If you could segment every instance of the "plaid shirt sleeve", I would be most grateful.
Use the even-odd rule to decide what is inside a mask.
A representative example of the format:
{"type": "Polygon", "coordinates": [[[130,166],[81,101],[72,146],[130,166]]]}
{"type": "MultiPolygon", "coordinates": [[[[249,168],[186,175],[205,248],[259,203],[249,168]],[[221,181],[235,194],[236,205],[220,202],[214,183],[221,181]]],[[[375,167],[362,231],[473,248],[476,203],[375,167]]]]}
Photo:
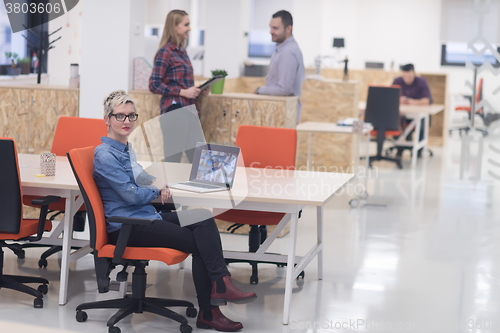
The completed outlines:
{"type": "MultiPolygon", "coordinates": [[[[153,93],[164,95],[170,95],[179,96],[181,88],[178,84],[172,85],[167,84],[163,81],[167,74],[167,70],[170,62],[176,55],[171,54],[170,50],[164,47],[157,52],[155,57],[154,66],[149,82],[149,90],[153,93]]],[[[174,77],[177,78],[179,73],[174,73],[174,77]]],[[[170,82],[167,78],[166,82],[170,82]]]]}

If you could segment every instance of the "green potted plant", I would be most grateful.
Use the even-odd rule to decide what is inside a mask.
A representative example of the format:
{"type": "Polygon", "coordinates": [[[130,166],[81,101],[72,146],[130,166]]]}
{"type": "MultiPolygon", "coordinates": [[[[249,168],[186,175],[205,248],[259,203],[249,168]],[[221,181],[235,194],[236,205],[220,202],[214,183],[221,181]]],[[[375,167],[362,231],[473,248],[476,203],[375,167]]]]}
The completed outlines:
{"type": "Polygon", "coordinates": [[[21,59],[20,58],[17,62],[19,68],[20,66],[21,70],[21,74],[30,74],[31,65],[31,61],[30,57],[26,57],[21,59]]]}
{"type": "Polygon", "coordinates": [[[7,67],[7,74],[10,75],[19,75],[21,72],[21,68],[17,68],[16,60],[19,58],[17,53],[9,52],[5,52],[5,55],[6,57],[11,59],[11,65],[8,69],[7,67]]]}
{"type": "Polygon", "coordinates": [[[212,95],[213,94],[222,94],[223,92],[225,79],[228,74],[226,70],[218,69],[214,70],[211,70],[212,77],[213,76],[222,75],[224,78],[224,79],[221,80],[217,82],[210,87],[212,95]]]}

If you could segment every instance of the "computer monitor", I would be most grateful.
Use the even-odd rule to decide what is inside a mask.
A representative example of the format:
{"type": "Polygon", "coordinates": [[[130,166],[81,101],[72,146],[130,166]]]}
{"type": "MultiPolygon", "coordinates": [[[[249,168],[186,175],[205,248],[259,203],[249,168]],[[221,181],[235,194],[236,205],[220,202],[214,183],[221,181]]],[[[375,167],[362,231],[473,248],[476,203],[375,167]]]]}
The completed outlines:
{"type": "Polygon", "coordinates": [[[345,47],[344,42],[344,38],[334,38],[333,41],[333,47],[337,47],[340,48],[345,47]]]}

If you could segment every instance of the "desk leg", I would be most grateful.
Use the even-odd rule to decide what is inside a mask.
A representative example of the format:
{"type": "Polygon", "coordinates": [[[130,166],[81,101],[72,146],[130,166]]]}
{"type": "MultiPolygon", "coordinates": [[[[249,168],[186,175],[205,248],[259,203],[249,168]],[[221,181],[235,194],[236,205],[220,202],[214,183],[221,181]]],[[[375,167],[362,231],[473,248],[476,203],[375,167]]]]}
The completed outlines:
{"type": "Polygon", "coordinates": [[[291,299],[293,287],[295,268],[294,270],[296,247],[296,243],[298,220],[298,212],[291,214],[290,229],[290,239],[288,253],[285,286],[284,308],[283,315],[283,324],[288,326],[290,314],[291,299]]]}
{"type": "Polygon", "coordinates": [[[308,142],[307,161],[307,170],[310,171],[311,161],[311,149],[312,133],[310,132],[308,132],[308,142]]]}
{"type": "Polygon", "coordinates": [[[412,159],[411,163],[412,167],[416,167],[418,151],[418,147],[419,143],[421,126],[421,121],[422,117],[417,117],[413,120],[415,121],[416,119],[415,130],[413,134],[413,140],[412,155],[412,159]]]}
{"type": "MultiPolygon", "coordinates": [[[[317,209],[317,245],[320,246],[323,244],[323,215],[324,211],[322,206],[318,206],[317,209]]],[[[317,255],[318,259],[318,279],[321,280],[323,279],[323,249],[321,249],[318,253],[317,255]]]]}
{"type": "Polygon", "coordinates": [[[370,140],[370,132],[367,132],[366,143],[366,150],[365,154],[366,158],[365,165],[365,172],[364,189],[364,193],[367,193],[367,189],[369,173],[370,169],[369,162],[370,152],[369,154],[370,140]]]}
{"type": "Polygon", "coordinates": [[[62,247],[62,258],[60,280],[59,301],[59,305],[65,305],[67,301],[67,292],[69,272],[70,254],[71,249],[70,242],[72,238],[73,222],[73,217],[76,210],[75,199],[76,193],[70,197],[66,198],[64,219],[63,218],[64,228],[62,247]]]}

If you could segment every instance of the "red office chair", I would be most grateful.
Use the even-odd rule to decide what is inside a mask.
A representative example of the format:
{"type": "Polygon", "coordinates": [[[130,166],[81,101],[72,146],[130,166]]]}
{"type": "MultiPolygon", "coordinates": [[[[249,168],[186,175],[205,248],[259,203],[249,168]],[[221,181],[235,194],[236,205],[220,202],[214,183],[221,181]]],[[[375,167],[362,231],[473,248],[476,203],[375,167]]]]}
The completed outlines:
{"type": "MultiPolygon", "coordinates": [[[[68,151],[73,148],[79,148],[89,146],[96,146],[100,144],[100,138],[107,135],[107,128],[104,121],[99,119],[61,116],[58,120],[55,131],[52,146],[50,151],[58,156],[65,156],[68,151]]],[[[38,263],[39,267],[47,267],[48,263],[47,259],[49,256],[62,250],[62,246],[55,246],[40,244],[25,244],[22,248],[50,246],[50,248],[42,254],[38,263]]],[[[73,231],[83,231],[86,217],[85,205],[82,205],[74,217],[73,231]]],[[[54,213],[48,218],[52,220],[60,214],[65,212],[65,201],[64,199],[49,206],[49,213],[54,213]]],[[[31,202],[36,196],[25,195],[23,198],[23,205],[32,206],[31,202]]],[[[24,250],[20,249],[14,253],[21,259],[25,256],[24,250]]]]}
{"type": "MultiPolygon", "coordinates": [[[[476,105],[481,102],[483,98],[483,78],[479,78],[476,95],[474,96],[476,105]]],[[[470,106],[457,106],[454,111],[465,111],[469,114],[468,116],[470,120],[472,116],[472,96],[464,96],[470,100],[470,106]]],[[[464,131],[466,135],[471,128],[468,124],[467,126],[451,129],[448,131],[451,135],[453,131],[458,130],[461,136],[464,131]]],[[[479,115],[483,120],[486,126],[490,123],[486,121],[483,108],[477,110],[475,114],[479,115]]],[[[476,130],[480,132],[485,136],[489,133],[487,130],[475,127],[475,131],[476,130]]]]}
{"type": "Polygon", "coordinates": [[[33,199],[32,204],[41,208],[39,218],[37,219],[24,219],[22,202],[21,198],[22,194],[20,176],[15,143],[12,138],[0,138],[0,154],[2,158],[0,165],[0,173],[2,176],[2,185],[0,188],[0,288],[13,289],[36,297],[34,301],[34,308],[43,308],[43,295],[48,292],[47,284],[49,283],[45,278],[10,275],[3,274],[4,258],[3,246],[15,250],[20,249],[20,244],[14,243],[7,243],[4,241],[36,241],[40,240],[44,231],[50,231],[52,226],[51,221],[46,219],[48,208],[49,205],[58,201],[61,197],[51,196],[33,199]],[[25,285],[27,283],[37,283],[41,284],[37,290],[25,285]]]}
{"type": "Polygon", "coordinates": [[[105,293],[109,291],[109,272],[118,265],[124,265],[124,270],[117,275],[117,281],[127,281],[127,274],[125,268],[129,265],[134,266],[132,286],[132,293],[123,298],[79,304],[76,309],[76,320],[81,323],[88,319],[87,313],[82,310],[91,309],[115,308],[119,310],[106,322],[110,333],[120,333],[120,329],[114,325],[122,319],[133,313],[151,312],[174,320],[181,323],[180,329],[181,333],[190,333],[191,329],[185,317],[166,308],[169,307],[187,307],[186,316],[196,318],[197,312],[192,303],[181,300],[165,299],[146,297],[146,275],[145,268],[150,260],[158,260],[170,265],[179,263],[186,259],[188,254],[174,249],[164,248],[131,247],[126,245],[133,226],[142,224],[165,223],[157,220],[122,217],[110,217],[109,221],[123,224],[116,245],[109,243],[103,204],[98,188],[93,178],[94,147],[71,149],[67,155],[87,208],[90,233],[90,245],[93,251],[99,293],[105,293]]]}
{"type": "MultiPolygon", "coordinates": [[[[239,126],[236,141],[236,145],[240,147],[244,161],[245,167],[283,169],[295,170],[295,164],[297,137],[296,130],[292,129],[242,125],[239,126]]],[[[284,218],[286,214],[280,213],[240,210],[230,210],[226,211],[214,210],[215,219],[235,223],[229,228],[232,232],[236,229],[244,225],[250,225],[249,242],[249,252],[256,252],[267,237],[267,225],[276,225],[284,218]]],[[[252,274],[250,280],[250,284],[258,284],[258,272],[257,261],[251,261],[230,259],[226,259],[226,263],[237,262],[247,262],[251,264],[252,268],[252,274]]],[[[284,263],[265,262],[284,266],[284,263]]],[[[302,272],[301,277],[305,276],[302,272]]]]}

